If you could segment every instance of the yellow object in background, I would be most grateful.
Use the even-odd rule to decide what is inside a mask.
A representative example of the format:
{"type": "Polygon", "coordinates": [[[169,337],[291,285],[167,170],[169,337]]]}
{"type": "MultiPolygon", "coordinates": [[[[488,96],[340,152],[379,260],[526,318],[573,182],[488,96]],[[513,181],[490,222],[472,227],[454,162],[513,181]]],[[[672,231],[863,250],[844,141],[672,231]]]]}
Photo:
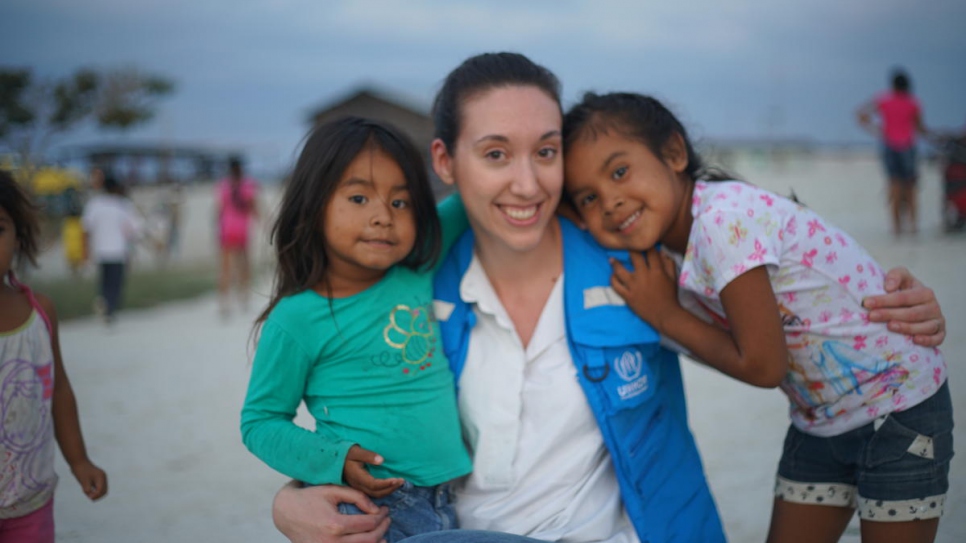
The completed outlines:
{"type": "Polygon", "coordinates": [[[75,270],[81,266],[85,260],[84,249],[84,233],[80,217],[68,216],[63,219],[62,228],[62,243],[66,260],[71,269],[75,270]]]}

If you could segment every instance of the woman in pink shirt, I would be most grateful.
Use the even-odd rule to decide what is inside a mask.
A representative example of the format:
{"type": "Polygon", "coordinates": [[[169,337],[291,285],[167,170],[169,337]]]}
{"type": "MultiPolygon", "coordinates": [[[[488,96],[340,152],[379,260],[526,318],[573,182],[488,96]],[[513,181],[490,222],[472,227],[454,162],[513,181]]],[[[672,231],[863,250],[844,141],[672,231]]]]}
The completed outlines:
{"type": "Polygon", "coordinates": [[[891,91],[882,93],[861,107],[858,112],[858,121],[861,126],[881,137],[883,141],[883,160],[889,181],[889,199],[893,223],[893,232],[897,236],[902,233],[903,214],[907,214],[911,225],[911,233],[915,234],[918,230],[917,219],[916,185],[917,181],[916,162],[916,133],[927,134],[922,122],[919,102],[912,93],[909,77],[903,70],[895,70],[893,74],[891,91]],[[872,121],[873,114],[878,115],[880,122],[878,127],[872,121]]]}
{"type": "Polygon", "coordinates": [[[244,176],[240,159],[232,158],[229,162],[229,176],[217,183],[216,190],[217,219],[220,251],[220,273],[219,280],[220,310],[223,315],[229,314],[230,290],[234,273],[243,306],[247,302],[250,279],[250,262],[248,253],[250,222],[258,215],[256,202],[257,184],[253,179],[244,176]]]}

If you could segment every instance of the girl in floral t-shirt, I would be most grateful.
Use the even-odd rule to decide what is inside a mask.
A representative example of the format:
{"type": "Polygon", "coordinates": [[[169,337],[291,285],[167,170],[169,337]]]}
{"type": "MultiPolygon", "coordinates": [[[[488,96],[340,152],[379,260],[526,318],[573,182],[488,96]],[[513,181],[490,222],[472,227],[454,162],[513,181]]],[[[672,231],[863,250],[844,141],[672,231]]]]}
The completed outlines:
{"type": "Polygon", "coordinates": [[[862,299],[884,292],[884,272],[871,256],[848,235],[800,204],[745,183],[720,179],[709,182],[680,122],[654,98],[632,94],[588,95],[565,116],[566,193],[597,240],[606,247],[632,250],[633,272],[616,263],[612,286],[638,315],[706,363],[735,378],[762,387],[780,386],[789,398],[791,422],[778,472],[770,541],[836,541],[858,507],[864,541],[933,541],[942,512],[952,451],[952,413],[943,354],[869,320],[862,299]]]}

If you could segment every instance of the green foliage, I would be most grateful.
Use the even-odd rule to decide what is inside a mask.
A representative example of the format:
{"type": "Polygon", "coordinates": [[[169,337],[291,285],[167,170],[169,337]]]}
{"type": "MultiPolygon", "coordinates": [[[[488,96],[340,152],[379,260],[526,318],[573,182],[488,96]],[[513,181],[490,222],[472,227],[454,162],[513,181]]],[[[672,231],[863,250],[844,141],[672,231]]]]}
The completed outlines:
{"type": "Polygon", "coordinates": [[[174,83],[167,78],[142,72],[134,68],[103,70],[83,68],[64,78],[38,81],[29,69],[16,69],[0,67],[0,146],[17,152],[24,167],[29,169],[41,162],[53,137],[68,131],[87,121],[93,121],[98,127],[125,130],[152,119],[156,111],[159,99],[174,92],[174,83]]]}
{"type": "Polygon", "coordinates": [[[26,70],[0,70],[0,139],[8,133],[16,126],[21,126],[31,123],[35,117],[34,113],[23,101],[24,91],[31,85],[31,74],[26,70]]]}

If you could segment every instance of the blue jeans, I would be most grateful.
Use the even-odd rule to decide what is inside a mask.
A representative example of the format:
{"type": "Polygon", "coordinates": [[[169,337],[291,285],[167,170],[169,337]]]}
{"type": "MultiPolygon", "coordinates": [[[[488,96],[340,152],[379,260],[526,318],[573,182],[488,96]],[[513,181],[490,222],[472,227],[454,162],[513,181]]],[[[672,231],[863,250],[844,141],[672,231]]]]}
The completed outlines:
{"type": "MultiPolygon", "coordinates": [[[[371,499],[378,506],[388,507],[391,524],[385,536],[387,543],[396,543],[409,537],[430,532],[457,529],[458,524],[454,507],[453,509],[450,483],[446,483],[432,487],[417,487],[407,480],[401,487],[386,497],[371,499]]],[[[352,503],[339,503],[339,512],[343,514],[365,514],[352,503]]],[[[451,539],[438,539],[437,541],[448,541],[451,539]]]]}

